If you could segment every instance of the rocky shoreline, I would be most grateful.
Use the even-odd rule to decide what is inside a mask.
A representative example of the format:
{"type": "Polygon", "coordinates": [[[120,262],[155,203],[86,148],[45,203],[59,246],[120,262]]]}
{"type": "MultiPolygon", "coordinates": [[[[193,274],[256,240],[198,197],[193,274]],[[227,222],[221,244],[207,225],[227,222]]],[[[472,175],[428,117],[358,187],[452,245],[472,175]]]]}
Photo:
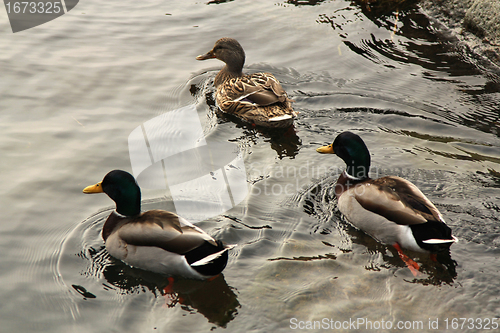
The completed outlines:
{"type": "Polygon", "coordinates": [[[500,68],[500,0],[422,0],[419,4],[424,12],[429,16],[435,19],[446,26],[454,32],[465,44],[469,48],[475,53],[488,59],[496,67],[500,68]]]}

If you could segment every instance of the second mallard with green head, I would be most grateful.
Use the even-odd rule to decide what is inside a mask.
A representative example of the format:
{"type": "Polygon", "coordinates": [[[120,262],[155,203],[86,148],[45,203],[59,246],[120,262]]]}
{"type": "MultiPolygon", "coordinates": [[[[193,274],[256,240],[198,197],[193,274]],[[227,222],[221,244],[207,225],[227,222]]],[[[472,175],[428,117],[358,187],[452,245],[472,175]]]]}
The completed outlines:
{"type": "Polygon", "coordinates": [[[346,168],[338,179],[335,188],[339,211],[356,227],[385,244],[393,245],[415,275],[418,265],[402,253],[401,247],[418,252],[429,253],[436,253],[448,251],[450,247],[457,239],[445,222],[440,212],[430,200],[413,184],[407,180],[396,176],[389,176],[371,180],[369,173],[371,159],[367,146],[359,136],[350,132],[343,132],[337,136],[332,144],[317,149],[318,153],[331,154],[337,154],[346,164],[346,168]]]}
{"type": "Polygon", "coordinates": [[[234,115],[246,122],[264,127],[283,128],[291,126],[297,114],[293,109],[289,98],[278,80],[270,73],[256,73],[245,76],[242,72],[245,60],[245,53],[239,42],[231,38],[222,38],[217,41],[212,49],[204,55],[200,55],[195,59],[202,60],[217,58],[226,64],[215,77],[214,84],[216,88],[215,94],[217,105],[223,112],[234,115]]]}

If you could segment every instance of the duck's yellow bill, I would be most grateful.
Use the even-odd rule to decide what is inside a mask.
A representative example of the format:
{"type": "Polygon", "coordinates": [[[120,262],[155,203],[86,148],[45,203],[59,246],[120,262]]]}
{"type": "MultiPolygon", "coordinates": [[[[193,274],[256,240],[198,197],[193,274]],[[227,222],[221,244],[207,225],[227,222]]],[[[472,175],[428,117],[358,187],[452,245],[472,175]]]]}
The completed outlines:
{"type": "Polygon", "coordinates": [[[103,193],[102,185],[102,181],[94,185],[88,186],[87,187],[83,189],[83,193],[89,194],[94,193],[103,193]]]}
{"type": "Polygon", "coordinates": [[[334,149],[333,151],[333,146],[331,143],[330,145],[317,148],[317,150],[316,151],[320,153],[331,154],[335,154],[334,149]]]}

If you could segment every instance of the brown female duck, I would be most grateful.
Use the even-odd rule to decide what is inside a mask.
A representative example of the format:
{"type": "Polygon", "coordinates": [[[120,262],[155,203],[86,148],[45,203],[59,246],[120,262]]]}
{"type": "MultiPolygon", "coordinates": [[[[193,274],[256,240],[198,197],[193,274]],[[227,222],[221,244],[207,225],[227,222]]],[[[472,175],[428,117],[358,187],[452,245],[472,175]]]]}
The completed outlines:
{"type": "Polygon", "coordinates": [[[292,123],[297,114],[292,108],[291,102],[278,80],[271,73],[256,73],[245,76],[242,71],[245,60],[245,53],[239,42],[231,38],[220,38],[208,53],[196,57],[197,61],[216,58],[222,61],[226,64],[215,77],[214,84],[216,88],[216,101],[219,108],[225,113],[232,114],[249,123],[267,127],[289,127],[292,123]]]}

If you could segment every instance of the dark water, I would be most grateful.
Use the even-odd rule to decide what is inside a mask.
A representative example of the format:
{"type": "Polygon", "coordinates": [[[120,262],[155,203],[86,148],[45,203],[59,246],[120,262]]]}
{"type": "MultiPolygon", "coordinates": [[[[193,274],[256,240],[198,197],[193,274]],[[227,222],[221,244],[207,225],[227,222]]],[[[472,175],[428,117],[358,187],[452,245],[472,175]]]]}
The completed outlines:
{"type": "MultiPolygon", "coordinates": [[[[440,331],[453,331],[452,318],[473,318],[460,331],[473,331],[499,317],[500,193],[499,71],[472,53],[442,27],[411,6],[395,11],[364,8],[348,1],[235,1],[131,2],[110,3],[82,1],[70,13],[41,26],[14,35],[2,10],[0,63],[2,68],[0,87],[2,213],[0,275],[2,332],[95,332],[288,331],[309,321],[372,321],[372,325],[422,322],[424,331],[437,320],[440,331]],[[113,203],[105,196],[85,196],[80,191],[114,168],[132,171],[127,138],[137,126],[166,112],[194,104],[207,139],[236,145],[244,161],[250,194],[231,210],[196,223],[213,236],[236,245],[223,276],[212,282],[178,280],[172,296],[161,296],[168,282],[164,277],[130,268],[108,256],[99,233],[113,203]],[[337,157],[316,154],[315,148],[331,141],[345,129],[361,134],[372,154],[372,176],[394,174],[410,179],[435,203],[460,241],[451,248],[451,257],[436,262],[411,254],[423,267],[421,276],[413,277],[392,248],[378,243],[341,220],[331,188],[344,164],[337,157]],[[247,54],[246,72],[272,71],[295,101],[294,108],[300,112],[293,131],[273,132],[247,127],[217,113],[213,105],[211,81],[222,64],[216,61],[198,62],[193,58],[211,48],[215,40],[225,35],[239,39],[247,54]]],[[[144,209],[173,209],[172,196],[167,190],[143,190],[144,209]]],[[[337,331],[371,331],[362,325],[337,331]]]]}

